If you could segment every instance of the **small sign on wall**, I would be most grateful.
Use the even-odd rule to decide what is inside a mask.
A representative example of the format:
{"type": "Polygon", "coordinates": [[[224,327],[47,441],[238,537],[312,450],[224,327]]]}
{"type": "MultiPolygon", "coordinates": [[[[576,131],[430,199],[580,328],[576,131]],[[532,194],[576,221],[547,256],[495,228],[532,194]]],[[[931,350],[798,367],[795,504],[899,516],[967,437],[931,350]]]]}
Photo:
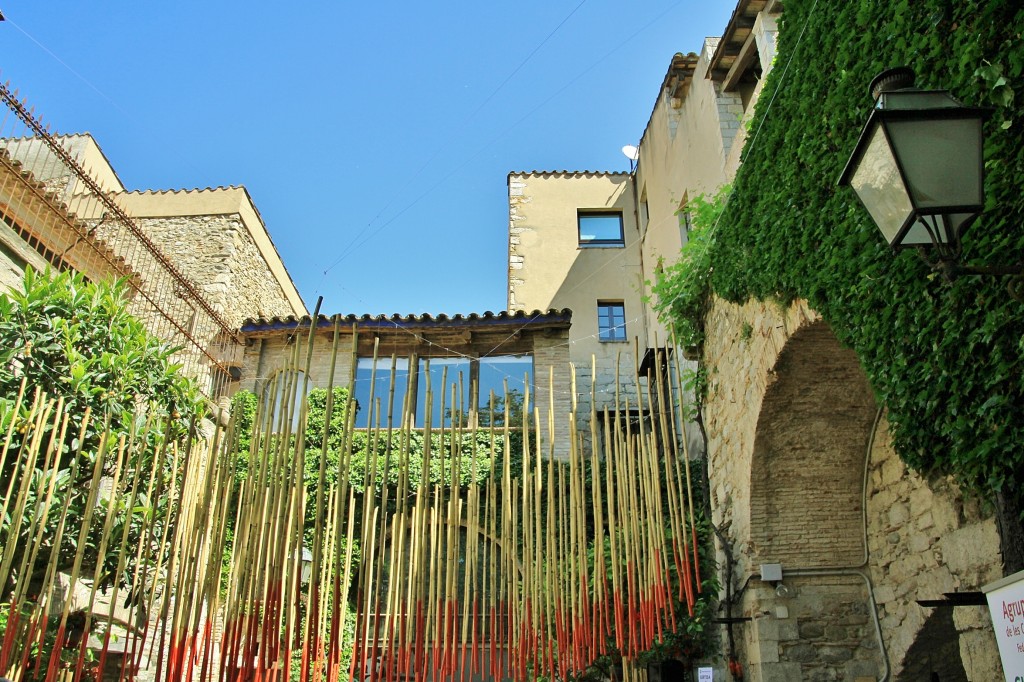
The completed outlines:
{"type": "Polygon", "coordinates": [[[1006,682],[1024,682],[1024,570],[987,585],[982,588],[986,596],[1003,667],[1006,682]]]}
{"type": "Polygon", "coordinates": [[[698,682],[713,682],[713,667],[699,667],[698,670],[698,682]]]}

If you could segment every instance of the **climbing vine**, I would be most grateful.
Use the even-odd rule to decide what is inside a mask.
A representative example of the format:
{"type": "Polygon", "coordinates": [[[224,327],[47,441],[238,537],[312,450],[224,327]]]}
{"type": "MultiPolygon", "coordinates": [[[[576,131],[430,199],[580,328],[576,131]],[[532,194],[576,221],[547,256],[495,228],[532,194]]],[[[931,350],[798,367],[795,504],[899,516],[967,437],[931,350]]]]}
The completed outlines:
{"type": "MultiPolygon", "coordinates": [[[[710,246],[710,290],[728,300],[805,298],[821,314],[841,341],[856,350],[880,401],[887,407],[895,446],[905,461],[918,470],[954,474],[966,486],[990,498],[996,493],[1014,498],[1013,509],[1022,509],[1018,483],[1024,476],[1024,305],[1008,296],[1002,279],[965,277],[950,283],[934,275],[914,252],[891,252],[851,190],[835,186],[872,105],[867,86],[877,72],[903,64],[915,69],[919,88],[945,88],[966,104],[994,109],[986,128],[986,211],[965,235],[965,261],[990,265],[1014,263],[1024,257],[1024,123],[1019,115],[1024,96],[1024,8],[1013,0],[866,0],[840,3],[794,0],[785,4],[776,62],[761,93],[741,169],[710,246]]],[[[689,312],[673,301],[670,315],[685,316],[689,312]]]]}

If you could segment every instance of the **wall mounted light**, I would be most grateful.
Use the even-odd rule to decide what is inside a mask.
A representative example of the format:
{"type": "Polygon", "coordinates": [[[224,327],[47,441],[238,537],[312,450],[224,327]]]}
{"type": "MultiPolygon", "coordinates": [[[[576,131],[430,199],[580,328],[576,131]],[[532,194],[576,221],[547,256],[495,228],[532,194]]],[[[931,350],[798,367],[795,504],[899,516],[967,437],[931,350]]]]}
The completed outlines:
{"type": "Polygon", "coordinates": [[[876,102],[838,184],[852,187],[891,247],[898,249],[914,247],[935,252],[936,260],[928,263],[949,280],[963,274],[1014,275],[1009,291],[1020,298],[1023,268],[1021,263],[1008,266],[979,266],[959,264],[962,235],[984,209],[983,125],[991,112],[987,109],[965,106],[943,90],[919,90],[914,87],[914,72],[906,67],[898,67],[879,74],[871,83],[871,92],[876,102]]]}

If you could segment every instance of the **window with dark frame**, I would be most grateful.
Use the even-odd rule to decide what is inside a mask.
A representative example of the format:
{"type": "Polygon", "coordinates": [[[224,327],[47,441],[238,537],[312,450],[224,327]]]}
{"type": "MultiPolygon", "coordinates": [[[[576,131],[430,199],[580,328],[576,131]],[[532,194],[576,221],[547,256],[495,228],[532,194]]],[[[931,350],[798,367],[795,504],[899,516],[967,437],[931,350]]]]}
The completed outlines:
{"type": "Polygon", "coordinates": [[[525,385],[532,385],[533,361],[532,353],[471,358],[463,356],[420,358],[417,363],[410,363],[407,357],[379,357],[374,368],[374,358],[359,357],[353,398],[357,406],[355,425],[359,429],[376,426],[399,425],[403,414],[410,415],[416,428],[423,428],[429,416],[431,426],[451,426],[453,416],[464,418],[469,411],[471,387],[476,386],[478,415],[481,420],[490,419],[492,412],[495,425],[503,424],[506,382],[510,401],[522,400],[525,385]],[[428,384],[430,389],[429,400],[427,393],[428,384]]]}
{"type": "Polygon", "coordinates": [[[599,340],[603,342],[619,342],[626,341],[625,315],[624,304],[619,302],[598,301],[598,322],[599,340]]]}
{"type": "Polygon", "coordinates": [[[578,223],[579,245],[604,247],[615,246],[624,246],[623,220],[621,212],[578,211],[578,223]]]}

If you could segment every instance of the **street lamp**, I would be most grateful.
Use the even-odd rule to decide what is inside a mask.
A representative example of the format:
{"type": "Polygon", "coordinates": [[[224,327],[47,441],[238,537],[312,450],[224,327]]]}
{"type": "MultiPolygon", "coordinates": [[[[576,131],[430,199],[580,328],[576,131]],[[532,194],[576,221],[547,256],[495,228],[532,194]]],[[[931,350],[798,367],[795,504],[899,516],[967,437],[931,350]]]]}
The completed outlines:
{"type": "Polygon", "coordinates": [[[1019,275],[1024,271],[1020,264],[1007,267],[959,265],[962,235],[984,208],[983,125],[990,112],[986,109],[964,106],[945,91],[914,89],[914,72],[906,67],[898,67],[879,74],[872,82],[870,88],[876,103],[839,181],[839,186],[851,186],[892,248],[897,249],[913,247],[934,250],[938,261],[931,266],[950,279],[962,274],[1019,275]]]}

